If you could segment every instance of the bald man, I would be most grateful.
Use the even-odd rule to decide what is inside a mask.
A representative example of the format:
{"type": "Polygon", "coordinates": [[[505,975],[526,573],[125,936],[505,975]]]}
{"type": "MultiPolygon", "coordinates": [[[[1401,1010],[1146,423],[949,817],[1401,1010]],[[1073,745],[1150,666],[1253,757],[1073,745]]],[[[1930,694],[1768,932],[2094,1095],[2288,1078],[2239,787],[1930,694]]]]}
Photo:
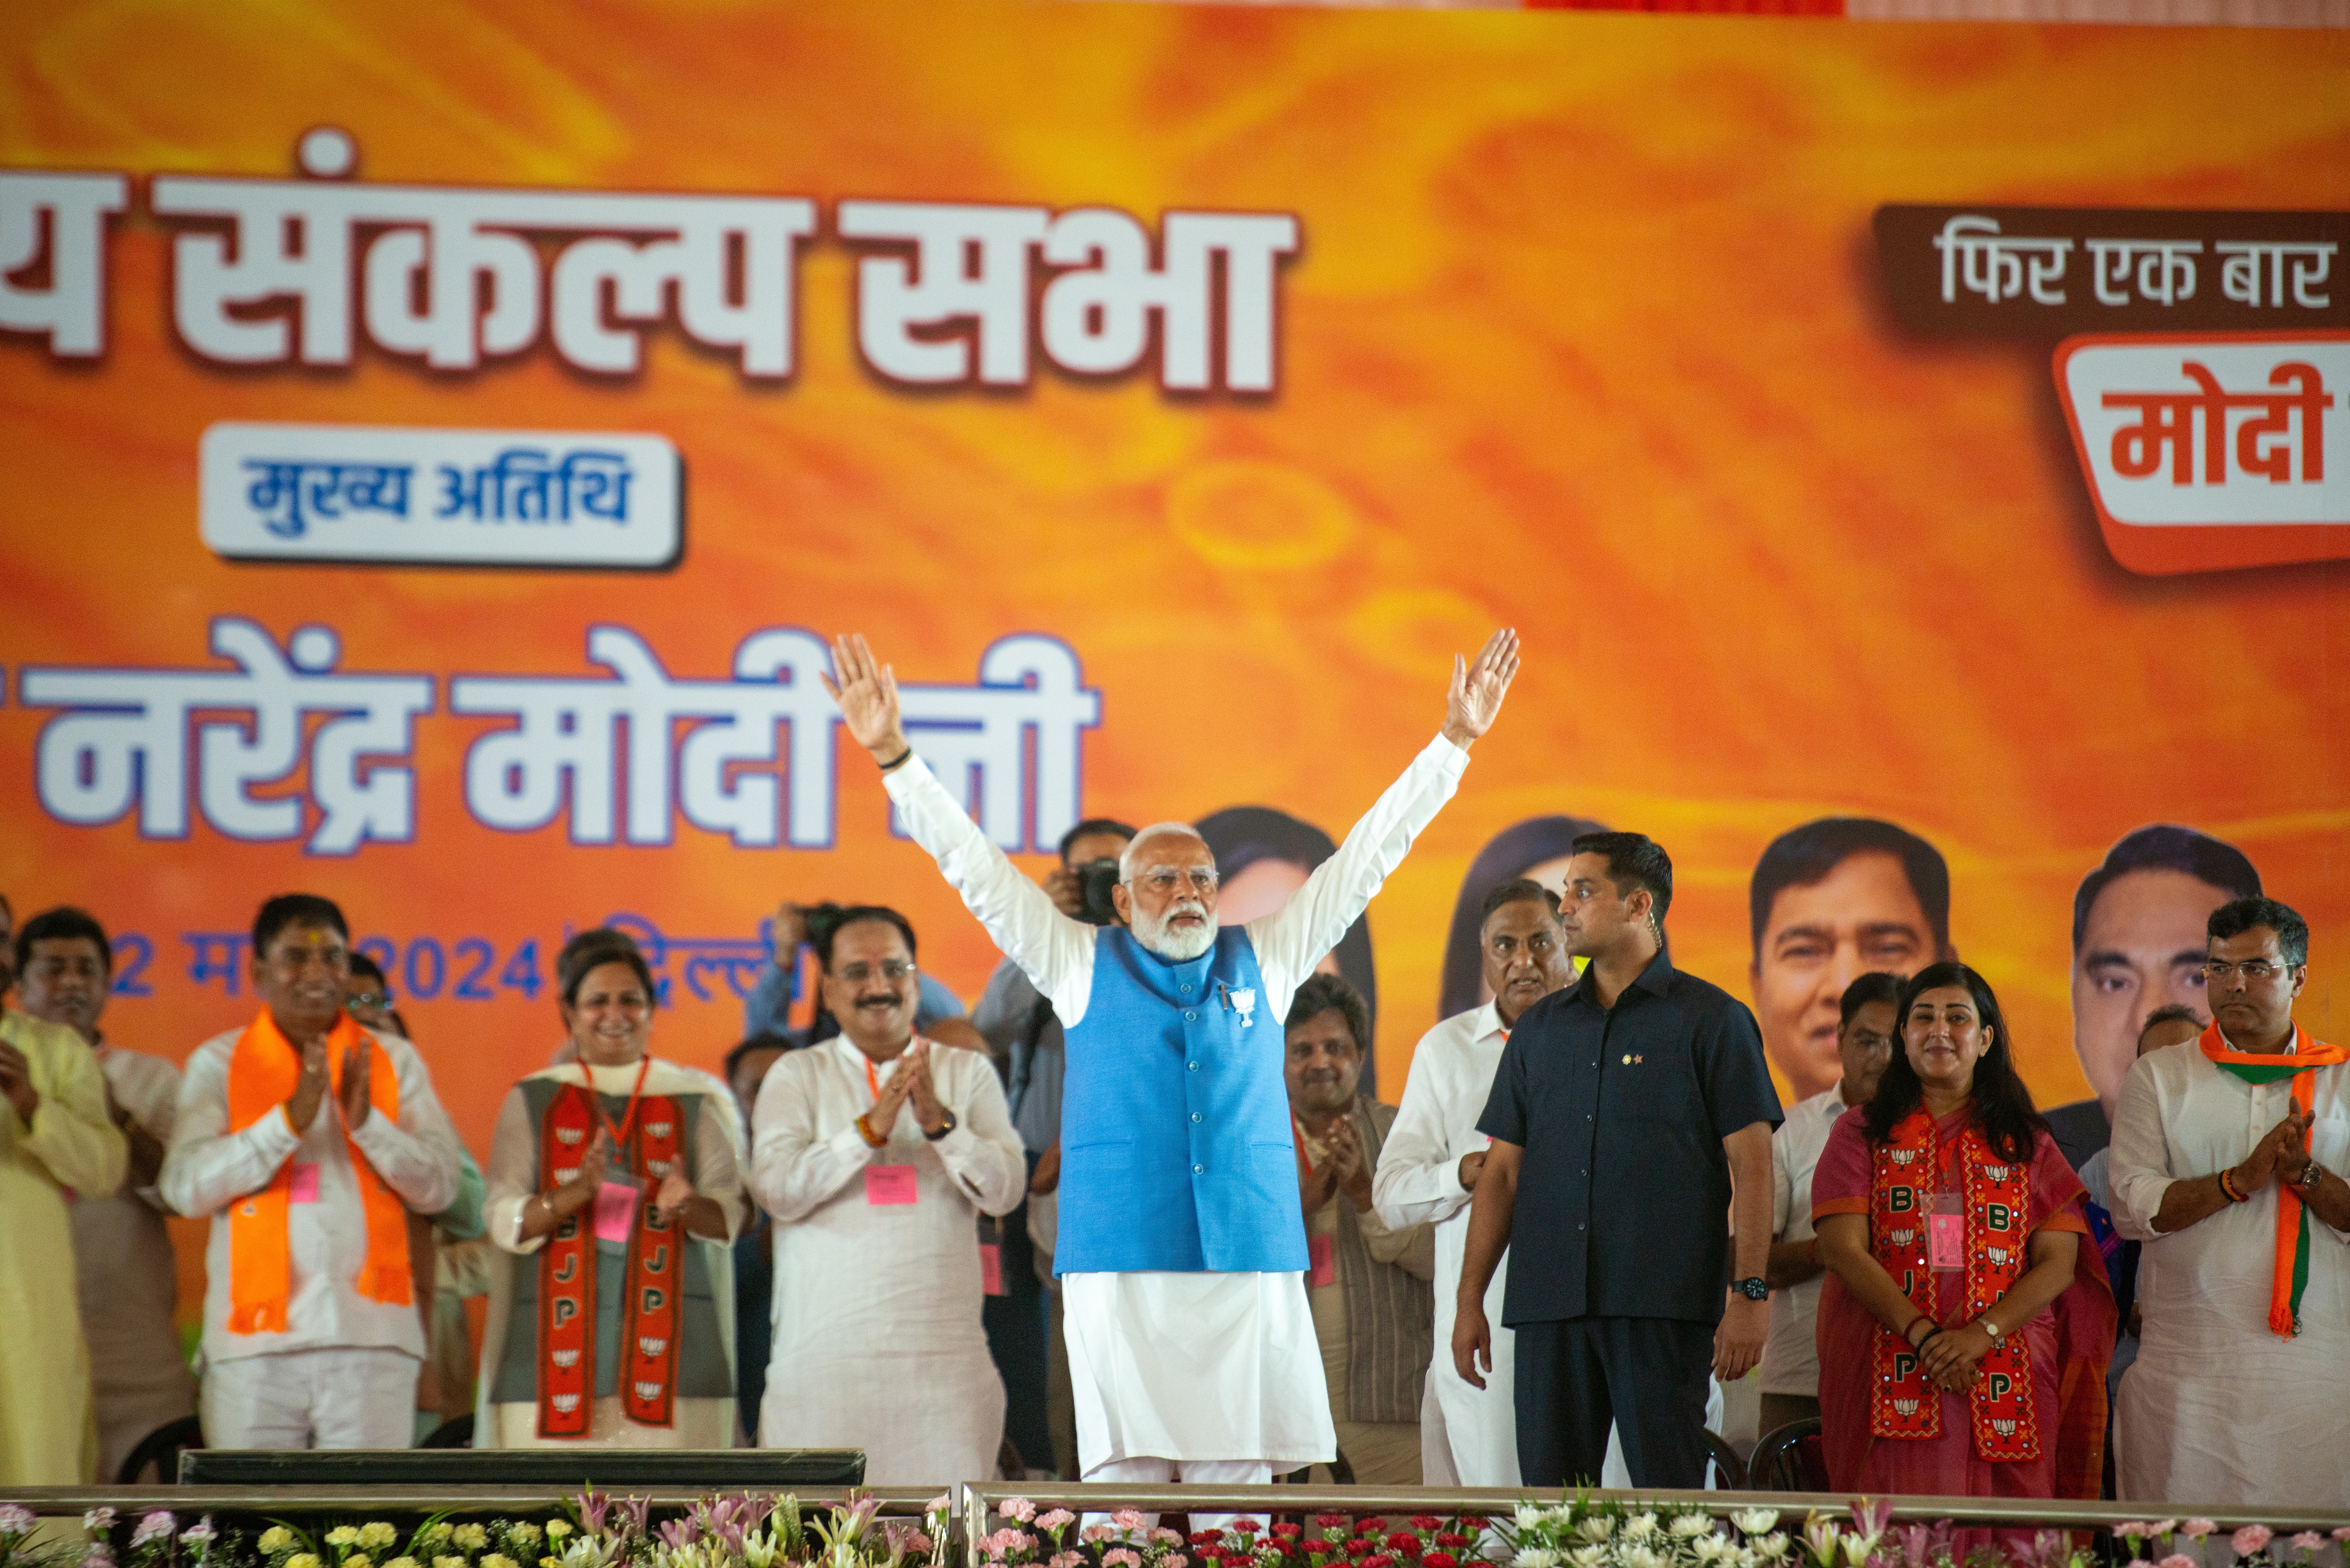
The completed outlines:
{"type": "Polygon", "coordinates": [[[1188,824],[1146,826],[1125,847],[1112,899],[1120,923],[1098,928],[1067,917],[990,842],[909,745],[893,677],[856,636],[836,642],[834,691],[851,735],[876,758],[902,824],[1053,1007],[1066,1032],[1064,1142],[1055,1272],[1061,1278],[1082,1477],[1091,1482],[1250,1484],[1336,1454],[1321,1356],[1302,1280],[1308,1260],[1284,1067],[1284,1023],[1297,988],[1347,930],[1457,786],[1469,746],[1492,725],[1518,664],[1517,637],[1496,631],[1472,664],[1456,658],[1442,731],[1284,907],[1237,929],[1219,927],[1216,858],[1188,824]]]}

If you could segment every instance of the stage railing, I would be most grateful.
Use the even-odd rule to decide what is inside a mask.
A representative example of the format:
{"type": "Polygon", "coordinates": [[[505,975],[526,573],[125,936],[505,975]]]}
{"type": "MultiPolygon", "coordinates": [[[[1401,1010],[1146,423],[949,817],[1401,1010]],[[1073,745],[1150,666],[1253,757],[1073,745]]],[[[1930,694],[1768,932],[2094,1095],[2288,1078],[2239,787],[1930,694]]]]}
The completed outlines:
{"type": "MultiPolygon", "coordinates": [[[[15,1503],[42,1516],[77,1516],[97,1507],[110,1507],[125,1517],[163,1508],[183,1517],[210,1513],[291,1515],[363,1514],[371,1510],[477,1515],[501,1513],[526,1519],[567,1511],[582,1488],[540,1486],[286,1486],[259,1487],[179,1486],[0,1489],[0,1505],[15,1503]]],[[[954,1488],[855,1488],[856,1495],[878,1498],[884,1515],[920,1517],[929,1501],[954,1488]]],[[[746,1489],[662,1486],[606,1488],[616,1496],[643,1496],[658,1506],[681,1507],[719,1490],[731,1493],[746,1489]]],[[[839,1487],[789,1488],[806,1511],[847,1503],[852,1490],[839,1487]]]]}
{"type": "MultiPolygon", "coordinates": [[[[1003,1500],[1024,1498],[1040,1510],[1057,1508],[1100,1516],[1127,1506],[1149,1514],[1235,1514],[1266,1521],[1277,1516],[1338,1512],[1395,1516],[1472,1514],[1505,1520],[1521,1502],[1555,1503],[1562,1494],[1524,1489],[1239,1486],[1019,1484],[964,1483],[960,1508],[968,1568],[978,1568],[991,1514],[1003,1500]]],[[[1893,1522],[2086,1530],[2163,1517],[2210,1519],[2221,1532],[2258,1522],[2282,1534],[2350,1526],[2350,1507],[2324,1510],[1961,1497],[1887,1497],[1893,1522]]],[[[1590,1492],[1595,1501],[1637,1502],[1666,1511],[1704,1511],[1720,1517],[1755,1507],[1779,1511],[1782,1528],[1799,1528],[1804,1514],[1816,1509],[1848,1523],[1855,1497],[1829,1493],[1637,1490],[1590,1492]]]]}

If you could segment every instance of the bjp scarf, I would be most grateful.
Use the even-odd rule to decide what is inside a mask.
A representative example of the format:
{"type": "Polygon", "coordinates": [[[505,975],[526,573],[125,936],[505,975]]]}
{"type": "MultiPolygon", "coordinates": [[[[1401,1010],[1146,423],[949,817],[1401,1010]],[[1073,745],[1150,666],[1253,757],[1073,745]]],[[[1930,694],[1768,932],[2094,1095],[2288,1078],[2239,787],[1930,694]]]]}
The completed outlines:
{"type": "MultiPolygon", "coordinates": [[[[2230,1049],[2215,1022],[2197,1042],[2204,1056],[2221,1070],[2256,1086],[2291,1078],[2290,1096],[2295,1108],[2305,1115],[2313,1106],[2315,1069],[2350,1059],[2343,1047],[2315,1041],[2296,1024],[2293,1054],[2251,1054],[2230,1049]]],[[[2291,1339],[2301,1333],[2300,1306],[2308,1281],[2311,1241],[2307,1209],[2297,1190],[2279,1181],[2272,1269],[2272,1284],[2268,1325],[2277,1336],[2291,1339]]]]}
{"type": "MultiPolygon", "coordinates": [[[[1963,1215],[1962,1245],[1965,1321],[1972,1321],[1998,1302],[2024,1271],[2030,1184],[2030,1164],[1997,1160],[1980,1129],[1970,1123],[1960,1136],[1963,1215]]],[[[1905,1118],[1876,1151],[1871,1201],[1871,1244],[1876,1258],[1919,1311],[1932,1314],[1935,1290],[1928,1244],[1932,1217],[1925,1211],[1937,1178],[1938,1152],[1934,1119],[1920,1108],[1905,1118]]],[[[2019,1326],[1985,1354],[1969,1396],[1976,1452],[1987,1461],[2036,1460],[2041,1451],[2026,1338],[2019,1326]]],[[[1940,1437],[1940,1388],[1927,1376],[1922,1355],[1895,1332],[1879,1324],[1876,1336],[1870,1430],[1879,1438],[1928,1439],[1940,1437]]]]}
{"type": "MultiPolygon", "coordinates": [[[[545,1438],[577,1438],[589,1432],[595,1375],[597,1202],[559,1220],[540,1257],[538,1432],[545,1438]]],[[[624,1271],[621,1395],[627,1417],[641,1426],[671,1427],[682,1289],[682,1241],[671,1213],[655,1208],[649,1189],[634,1204],[624,1271]]],[[[673,1098],[641,1095],[648,1058],[619,1127],[613,1129],[592,1086],[566,1084],[548,1105],[541,1129],[542,1190],[549,1192],[576,1179],[591,1139],[600,1132],[611,1136],[619,1168],[642,1173],[650,1189],[671,1171],[679,1154],[678,1106],[673,1098]]]]}
{"type": "MultiPolygon", "coordinates": [[[[229,1213],[231,1267],[230,1332],[242,1334],[286,1332],[291,1282],[289,1221],[296,1161],[289,1156],[263,1188],[233,1203],[229,1213]]],[[[345,1138],[362,1201],[368,1250],[354,1285],[362,1297],[386,1305],[406,1305],[413,1302],[405,1206],[345,1131],[345,1138]]],[[[290,1098],[300,1075],[301,1057],[265,1008],[239,1038],[230,1060],[227,1086],[230,1129],[241,1132],[290,1098]]],[[[327,1037],[331,1097],[339,1098],[348,1054],[364,1039],[373,1052],[368,1095],[374,1114],[398,1120],[399,1091],[396,1070],[370,1036],[345,1012],[327,1037]]]]}

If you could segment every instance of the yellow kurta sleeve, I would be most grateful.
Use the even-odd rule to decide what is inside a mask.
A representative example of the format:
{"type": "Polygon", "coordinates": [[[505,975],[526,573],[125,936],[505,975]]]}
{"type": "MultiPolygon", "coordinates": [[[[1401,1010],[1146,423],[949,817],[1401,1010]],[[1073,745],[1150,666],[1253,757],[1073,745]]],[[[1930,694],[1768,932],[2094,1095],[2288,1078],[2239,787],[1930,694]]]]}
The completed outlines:
{"type": "MultiPolygon", "coordinates": [[[[110,1196],[120,1188],[128,1169],[128,1144],[108,1116],[105,1079],[93,1052],[73,1031],[13,1013],[5,1020],[5,1037],[26,1055],[38,1102],[29,1128],[20,1129],[15,1141],[21,1151],[39,1162],[56,1182],[91,1199],[110,1196]]],[[[0,1114],[15,1118],[15,1107],[0,1101],[0,1114]]]]}

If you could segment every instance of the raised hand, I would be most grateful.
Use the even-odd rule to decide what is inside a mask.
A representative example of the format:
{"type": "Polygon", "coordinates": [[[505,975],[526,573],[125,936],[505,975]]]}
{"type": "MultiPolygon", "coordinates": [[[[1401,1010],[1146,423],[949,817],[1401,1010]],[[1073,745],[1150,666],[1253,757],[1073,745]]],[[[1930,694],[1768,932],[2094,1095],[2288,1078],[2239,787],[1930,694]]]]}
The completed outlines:
{"type": "Polygon", "coordinates": [[[805,908],[794,901],[786,899],[779,903],[772,918],[770,927],[771,959],[775,968],[789,971],[796,965],[798,949],[806,940],[807,924],[805,908]]]}
{"type": "Polygon", "coordinates": [[[16,1110],[20,1120],[28,1127],[37,1108],[39,1096],[31,1081],[28,1059],[18,1049],[0,1040],[0,1096],[5,1096],[16,1110]]]}
{"type": "Polygon", "coordinates": [[[878,663],[861,634],[846,634],[835,639],[834,650],[835,674],[818,676],[841,710],[845,722],[854,739],[880,762],[889,762],[908,749],[900,722],[899,700],[891,667],[878,663]]]}
{"type": "Polygon", "coordinates": [[[2308,1146],[2309,1129],[2314,1117],[2294,1106],[2276,1130],[2281,1135],[2275,1171],[2279,1182],[2288,1186],[2297,1185],[2302,1179],[2311,1157],[2308,1146]]]}
{"type": "Polygon", "coordinates": [[[346,1130],[356,1132],[371,1113],[370,1080],[374,1067],[373,1039],[368,1033],[361,1032],[357,1041],[345,1051],[338,1098],[346,1130]]]}
{"type": "Polygon", "coordinates": [[[907,1064],[901,1070],[901,1075],[911,1075],[910,1094],[918,1123],[926,1134],[937,1132],[947,1121],[947,1112],[938,1095],[931,1071],[929,1041],[916,1040],[909,1049],[907,1064]]]}
{"type": "Polygon", "coordinates": [[[326,1037],[321,1034],[299,1045],[300,1067],[296,1086],[283,1106],[289,1124],[297,1136],[306,1133],[324,1102],[328,1080],[326,1037]]]}
{"type": "Polygon", "coordinates": [[[673,1165],[669,1174],[662,1179],[655,1197],[655,1207],[662,1211],[675,1213],[695,1196],[695,1189],[680,1168],[673,1165]]]}
{"type": "Polygon", "coordinates": [[[2307,1124],[2299,1120],[2296,1112],[2289,1111],[2287,1116],[2261,1138],[2246,1159],[2234,1171],[2236,1185],[2248,1197],[2267,1185],[2277,1174],[2288,1140],[2297,1143],[2305,1133],[2307,1124]]]}
{"type": "Polygon", "coordinates": [[[866,1124],[875,1137],[887,1140],[913,1089],[915,1077],[914,1064],[910,1060],[901,1060],[894,1075],[882,1085],[875,1105],[867,1114],[866,1124]]]}
{"type": "Polygon", "coordinates": [[[1447,699],[1447,711],[1442,733],[1456,745],[1465,749],[1491,727],[1519,667],[1519,638],[1513,628],[1501,628],[1491,636],[1472,665],[1457,655],[1447,699]]]}

